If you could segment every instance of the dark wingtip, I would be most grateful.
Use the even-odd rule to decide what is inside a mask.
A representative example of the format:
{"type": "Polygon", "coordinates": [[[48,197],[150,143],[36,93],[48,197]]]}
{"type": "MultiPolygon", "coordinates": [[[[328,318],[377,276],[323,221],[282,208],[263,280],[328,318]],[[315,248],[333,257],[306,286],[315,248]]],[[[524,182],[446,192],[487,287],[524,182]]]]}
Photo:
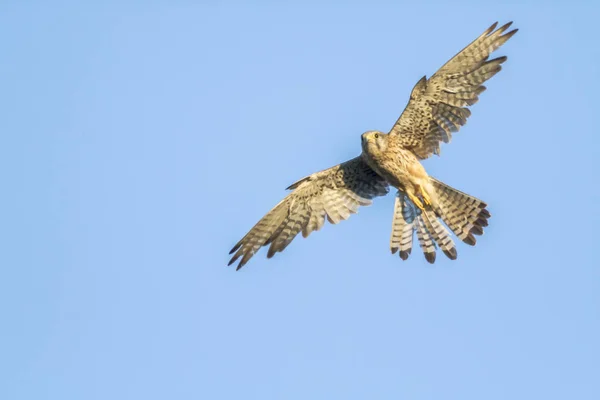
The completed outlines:
{"type": "Polygon", "coordinates": [[[509,28],[513,23],[513,21],[510,21],[508,22],[499,28],[500,31],[503,31],[509,28]]]}
{"type": "Polygon", "coordinates": [[[505,43],[507,41],[518,32],[518,29],[514,29],[509,32],[502,35],[501,38],[505,43]]]}
{"type": "Polygon", "coordinates": [[[239,258],[241,254],[237,254],[233,256],[227,265],[230,266],[239,258]]]}
{"type": "Polygon", "coordinates": [[[400,249],[397,247],[391,247],[390,249],[392,254],[394,254],[400,249]]]}
{"type": "Polygon", "coordinates": [[[233,254],[234,252],[238,250],[242,243],[240,242],[242,241],[238,242],[230,251],[229,254],[233,254]]]}
{"type": "Polygon", "coordinates": [[[462,241],[465,243],[469,245],[474,246],[476,244],[476,240],[472,234],[470,232],[469,235],[462,241]]]}
{"type": "Polygon", "coordinates": [[[490,212],[486,209],[484,208],[483,210],[482,208],[478,215],[478,217],[481,217],[486,218],[486,219],[491,217],[491,216],[490,212]]]}
{"type": "Polygon", "coordinates": [[[475,225],[476,224],[481,227],[486,227],[488,226],[488,222],[487,219],[483,218],[479,218],[475,221],[475,225]]]}
{"type": "Polygon", "coordinates": [[[480,235],[483,235],[483,229],[479,226],[473,226],[470,231],[470,234],[482,236],[480,235]]]}
{"type": "MultiPolygon", "coordinates": [[[[497,62],[500,64],[501,64],[507,61],[507,56],[501,56],[489,61],[490,62],[497,62]]],[[[498,72],[502,69],[501,65],[498,65],[498,72]]]]}
{"type": "Polygon", "coordinates": [[[519,29],[517,28],[512,30],[511,31],[504,35],[504,36],[508,36],[509,38],[511,37],[519,31],[519,29]]]}
{"type": "Polygon", "coordinates": [[[444,254],[450,259],[452,260],[456,260],[457,258],[457,252],[456,248],[452,248],[449,250],[443,250],[444,254]]]}
{"type": "Polygon", "coordinates": [[[290,190],[295,189],[301,184],[306,181],[310,179],[311,176],[307,176],[293,183],[286,188],[286,190],[290,190]]]}

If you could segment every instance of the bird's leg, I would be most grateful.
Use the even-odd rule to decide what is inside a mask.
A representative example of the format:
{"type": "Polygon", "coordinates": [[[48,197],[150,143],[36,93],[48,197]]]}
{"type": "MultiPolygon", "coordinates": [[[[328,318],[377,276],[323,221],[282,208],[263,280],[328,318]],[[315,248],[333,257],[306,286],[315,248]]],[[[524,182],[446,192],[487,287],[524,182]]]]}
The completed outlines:
{"type": "Polygon", "coordinates": [[[416,196],[410,192],[407,192],[407,194],[411,200],[420,210],[425,211],[424,207],[420,199],[416,196]]]}
{"type": "Polygon", "coordinates": [[[432,202],[430,197],[427,193],[424,188],[425,187],[421,185],[420,187],[419,185],[419,189],[423,198],[425,204],[428,205],[432,205],[432,202]]]}

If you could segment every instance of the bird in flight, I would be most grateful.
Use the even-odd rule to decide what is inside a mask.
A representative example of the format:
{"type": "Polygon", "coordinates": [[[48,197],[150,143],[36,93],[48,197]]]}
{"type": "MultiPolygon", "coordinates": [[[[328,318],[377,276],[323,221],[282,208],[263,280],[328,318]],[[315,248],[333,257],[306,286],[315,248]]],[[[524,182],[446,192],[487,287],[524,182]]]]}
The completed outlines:
{"type": "Polygon", "coordinates": [[[453,133],[466,123],[471,113],[468,107],[476,103],[485,88],[482,84],[501,70],[501,64],[507,60],[506,56],[489,59],[490,54],[500,47],[516,33],[517,29],[507,32],[512,21],[496,29],[496,22],[444,65],[428,79],[424,75],[413,88],[407,105],[390,132],[370,131],[361,134],[362,153],[357,157],[299,180],[288,187],[292,191],[263,217],[229,252],[233,255],[228,266],[240,259],[236,271],[244,266],[262,246],[269,246],[267,257],[271,258],[275,253],[283,251],[301,231],[304,238],[322,227],[326,219],[334,225],[358,211],[359,206],[371,205],[373,198],[388,194],[390,185],[397,190],[395,200],[390,247],[392,254],[398,252],[401,259],[406,260],[412,251],[414,232],[428,263],[435,263],[437,247],[452,260],[457,258],[456,246],[449,232],[440,220],[461,240],[468,245],[476,245],[475,235],[482,235],[490,217],[486,204],[479,199],[455,189],[428,175],[420,161],[440,152],[440,142],[449,143],[453,133]]]}

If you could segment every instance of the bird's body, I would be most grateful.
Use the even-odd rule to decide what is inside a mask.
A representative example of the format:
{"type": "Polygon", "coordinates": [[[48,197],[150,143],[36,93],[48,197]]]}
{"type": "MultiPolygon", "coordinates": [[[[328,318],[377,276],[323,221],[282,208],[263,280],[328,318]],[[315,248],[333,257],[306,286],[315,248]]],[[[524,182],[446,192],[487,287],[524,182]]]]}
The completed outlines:
{"type": "Polygon", "coordinates": [[[377,131],[368,131],[361,136],[362,152],[361,156],[366,163],[392,186],[407,193],[408,195],[416,198],[419,195],[423,195],[430,200],[435,194],[429,182],[429,176],[415,154],[411,151],[404,148],[396,141],[390,140],[390,135],[377,131]]]}
{"type": "Polygon", "coordinates": [[[361,137],[362,151],[361,155],[338,165],[305,177],[287,188],[293,191],[265,215],[231,250],[232,258],[229,265],[242,257],[237,269],[245,265],[260,247],[270,245],[267,257],[284,250],[301,231],[304,237],[322,227],[326,219],[333,225],[357,212],[359,207],[369,205],[373,198],[387,194],[390,186],[397,189],[393,218],[390,246],[392,253],[398,252],[405,261],[411,253],[414,233],[428,262],[433,263],[436,258],[436,248],[440,248],[450,259],[457,259],[456,247],[449,233],[440,220],[462,241],[470,245],[477,243],[473,235],[481,235],[490,217],[486,203],[443,183],[428,175],[420,161],[440,152],[440,142],[450,142],[452,134],[465,125],[471,113],[468,107],[476,103],[485,88],[482,84],[500,71],[506,56],[489,60],[489,55],[515,34],[517,30],[504,33],[512,23],[508,23],[496,30],[496,23],[450,60],[428,79],[422,77],[413,88],[407,106],[389,133],[368,130],[361,137]]]}

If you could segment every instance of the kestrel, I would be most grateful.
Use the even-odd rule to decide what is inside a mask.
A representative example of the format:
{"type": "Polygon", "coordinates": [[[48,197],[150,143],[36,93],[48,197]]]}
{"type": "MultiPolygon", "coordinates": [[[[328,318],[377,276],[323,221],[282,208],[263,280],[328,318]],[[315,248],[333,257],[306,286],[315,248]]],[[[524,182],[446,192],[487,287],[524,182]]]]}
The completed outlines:
{"type": "Polygon", "coordinates": [[[460,239],[468,245],[476,245],[475,235],[482,235],[490,216],[485,202],[451,187],[428,175],[420,161],[440,152],[440,142],[449,143],[453,132],[457,132],[466,122],[471,113],[468,107],[476,103],[485,88],[482,84],[501,70],[501,64],[507,60],[505,56],[488,60],[490,55],[516,33],[517,29],[506,32],[512,21],[497,29],[495,23],[470,44],[452,58],[427,80],[424,75],[413,88],[407,106],[389,133],[369,131],[361,135],[362,152],[358,157],[306,177],[287,187],[293,191],[267,213],[232,249],[230,265],[240,258],[238,270],[247,263],[260,247],[270,245],[267,255],[270,259],[275,253],[283,251],[301,231],[304,238],[322,227],[326,218],[333,225],[357,212],[359,206],[371,205],[373,198],[387,194],[390,186],[397,189],[394,209],[390,247],[393,254],[398,251],[401,259],[406,260],[412,251],[414,231],[428,263],[435,263],[437,246],[452,260],[457,259],[457,250],[451,235],[441,221],[460,239]]]}

